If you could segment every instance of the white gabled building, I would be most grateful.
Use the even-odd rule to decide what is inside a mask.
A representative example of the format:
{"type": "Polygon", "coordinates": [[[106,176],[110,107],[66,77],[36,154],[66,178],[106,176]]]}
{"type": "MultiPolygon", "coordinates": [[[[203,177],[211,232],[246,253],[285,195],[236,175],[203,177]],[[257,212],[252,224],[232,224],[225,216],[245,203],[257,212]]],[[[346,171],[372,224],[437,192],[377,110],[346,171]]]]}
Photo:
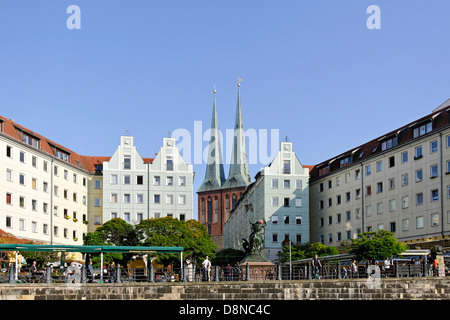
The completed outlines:
{"type": "Polygon", "coordinates": [[[267,224],[265,228],[265,255],[272,261],[277,260],[277,255],[281,250],[284,241],[290,240],[294,243],[300,242],[305,243],[309,242],[309,171],[312,166],[302,166],[292,148],[292,142],[281,142],[281,149],[270,164],[262,169],[255,177],[256,181],[250,185],[241,197],[233,210],[229,219],[225,224],[225,248],[231,248],[242,250],[242,239],[248,239],[251,231],[250,224],[264,219],[267,224]]]}
{"type": "Polygon", "coordinates": [[[110,160],[103,162],[103,186],[99,186],[103,191],[103,223],[114,218],[121,218],[128,222],[135,224],[145,219],[171,216],[180,220],[188,220],[193,218],[193,166],[186,163],[176,147],[174,138],[164,138],[162,147],[154,159],[150,158],[142,158],[136,148],[133,137],[129,136],[121,136],[121,143],[110,160]]]}

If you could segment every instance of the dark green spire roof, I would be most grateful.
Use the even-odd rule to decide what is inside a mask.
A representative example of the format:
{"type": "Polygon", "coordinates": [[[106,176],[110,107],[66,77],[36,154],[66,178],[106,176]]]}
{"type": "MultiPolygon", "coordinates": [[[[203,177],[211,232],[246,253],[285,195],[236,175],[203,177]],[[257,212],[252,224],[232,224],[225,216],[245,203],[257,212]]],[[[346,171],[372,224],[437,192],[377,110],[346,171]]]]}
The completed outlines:
{"type": "Polygon", "coordinates": [[[211,125],[211,132],[208,157],[205,178],[202,184],[197,192],[203,192],[212,190],[216,190],[220,189],[225,180],[222,155],[221,146],[218,123],[216,103],[216,98],[215,96],[216,90],[214,90],[214,98],[213,111],[211,125]]]}
{"type": "Polygon", "coordinates": [[[243,126],[241,105],[240,92],[240,86],[238,83],[238,96],[237,103],[235,124],[234,131],[234,137],[231,161],[229,175],[222,187],[222,189],[225,189],[237,187],[248,186],[251,182],[251,176],[250,178],[248,163],[246,149],[245,138],[243,126]]]}

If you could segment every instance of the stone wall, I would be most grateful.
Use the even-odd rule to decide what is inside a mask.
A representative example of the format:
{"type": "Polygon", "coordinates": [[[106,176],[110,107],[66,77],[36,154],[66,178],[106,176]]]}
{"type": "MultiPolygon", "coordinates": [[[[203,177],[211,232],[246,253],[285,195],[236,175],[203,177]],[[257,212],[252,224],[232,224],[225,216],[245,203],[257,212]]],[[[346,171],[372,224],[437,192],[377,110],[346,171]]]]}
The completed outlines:
{"type": "Polygon", "coordinates": [[[0,284],[0,299],[5,300],[198,300],[247,300],[317,300],[324,299],[331,300],[340,299],[353,300],[428,299],[450,299],[450,278],[438,278],[404,278],[382,279],[376,283],[367,279],[283,281],[251,282],[232,282],[168,283],[88,284],[0,284]]]}

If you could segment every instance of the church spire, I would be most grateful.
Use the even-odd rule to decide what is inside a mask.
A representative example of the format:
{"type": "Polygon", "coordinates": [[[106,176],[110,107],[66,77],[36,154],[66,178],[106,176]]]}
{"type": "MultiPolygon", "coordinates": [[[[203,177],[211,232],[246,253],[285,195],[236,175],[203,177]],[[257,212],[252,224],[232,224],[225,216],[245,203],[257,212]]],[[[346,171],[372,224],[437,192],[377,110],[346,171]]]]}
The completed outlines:
{"type": "Polygon", "coordinates": [[[216,105],[216,91],[214,87],[214,95],[213,112],[212,116],[209,149],[205,178],[202,184],[197,192],[202,192],[220,189],[225,180],[221,147],[220,136],[218,124],[217,110],[216,105]]]}
{"type": "Polygon", "coordinates": [[[231,188],[236,187],[248,186],[251,182],[249,171],[248,164],[246,149],[245,138],[243,126],[241,105],[240,92],[240,84],[239,82],[243,80],[239,78],[238,83],[238,95],[236,111],[236,115],[234,131],[234,136],[232,154],[229,175],[222,188],[223,189],[231,188]]]}

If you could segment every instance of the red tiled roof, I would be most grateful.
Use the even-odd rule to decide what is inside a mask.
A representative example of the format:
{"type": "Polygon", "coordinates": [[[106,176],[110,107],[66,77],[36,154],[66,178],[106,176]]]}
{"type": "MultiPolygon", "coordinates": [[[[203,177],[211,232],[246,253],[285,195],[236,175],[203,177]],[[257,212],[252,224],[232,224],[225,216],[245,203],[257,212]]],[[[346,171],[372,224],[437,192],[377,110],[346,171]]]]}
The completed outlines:
{"type": "MultiPolygon", "coordinates": [[[[21,143],[23,143],[20,137],[16,128],[39,139],[40,141],[40,146],[39,150],[53,157],[56,157],[54,150],[53,146],[61,150],[70,154],[70,164],[78,168],[80,168],[89,172],[94,173],[96,168],[95,167],[96,164],[103,164],[103,161],[109,161],[111,157],[103,156],[84,156],[77,153],[29,129],[18,124],[12,120],[4,117],[0,115],[0,121],[3,121],[3,133],[7,135],[11,138],[16,140],[21,143]]],[[[152,163],[154,159],[152,158],[143,158],[144,163],[152,163]]]]}
{"type": "Polygon", "coordinates": [[[381,151],[381,143],[386,140],[395,136],[397,137],[398,141],[397,146],[400,146],[411,141],[413,138],[413,130],[422,124],[432,121],[433,127],[433,131],[444,127],[450,124],[450,108],[442,108],[436,110],[430,114],[397,129],[383,135],[364,144],[354,148],[316,165],[314,167],[310,172],[310,179],[313,180],[318,179],[329,174],[319,175],[319,169],[323,168],[329,165],[330,167],[330,173],[336,170],[340,169],[340,160],[353,153],[353,163],[357,163],[385,151],[381,151]]]}

